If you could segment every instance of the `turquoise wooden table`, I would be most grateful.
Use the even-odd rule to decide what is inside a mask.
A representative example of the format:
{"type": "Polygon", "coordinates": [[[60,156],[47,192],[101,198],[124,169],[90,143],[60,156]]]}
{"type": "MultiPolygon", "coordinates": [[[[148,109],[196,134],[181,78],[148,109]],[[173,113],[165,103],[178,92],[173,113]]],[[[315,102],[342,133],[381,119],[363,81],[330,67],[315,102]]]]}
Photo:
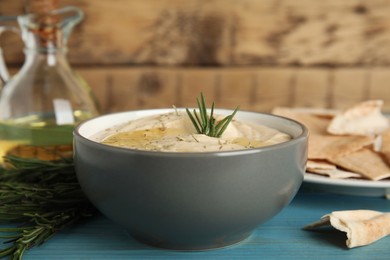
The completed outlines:
{"type": "Polygon", "coordinates": [[[238,245],[222,249],[199,252],[179,252],[159,249],[147,246],[138,242],[129,236],[126,232],[103,216],[98,216],[60,233],[45,244],[37,248],[31,249],[23,258],[27,260],[36,259],[43,260],[48,259],[52,260],[57,259],[89,259],[93,260],[104,259],[295,259],[363,259],[367,260],[390,259],[390,236],[382,239],[368,246],[350,249],[345,246],[346,237],[344,233],[331,229],[316,231],[303,231],[302,227],[314,221],[318,220],[321,216],[336,210],[367,209],[382,211],[390,211],[390,201],[380,197],[363,197],[325,193],[302,188],[290,205],[275,217],[259,227],[250,238],[238,245]]]}

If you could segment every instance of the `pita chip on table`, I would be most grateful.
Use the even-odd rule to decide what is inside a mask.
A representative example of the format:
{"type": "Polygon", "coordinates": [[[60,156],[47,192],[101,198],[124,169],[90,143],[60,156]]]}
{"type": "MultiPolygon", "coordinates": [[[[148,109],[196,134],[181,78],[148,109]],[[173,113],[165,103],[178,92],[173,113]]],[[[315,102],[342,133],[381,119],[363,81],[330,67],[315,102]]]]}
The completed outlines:
{"type": "Polygon", "coordinates": [[[323,227],[331,226],[338,230],[346,233],[347,237],[346,244],[348,248],[351,248],[368,245],[390,234],[390,213],[385,213],[369,210],[347,210],[345,211],[335,211],[322,217],[319,221],[315,222],[304,227],[305,230],[314,230],[323,227]]]}

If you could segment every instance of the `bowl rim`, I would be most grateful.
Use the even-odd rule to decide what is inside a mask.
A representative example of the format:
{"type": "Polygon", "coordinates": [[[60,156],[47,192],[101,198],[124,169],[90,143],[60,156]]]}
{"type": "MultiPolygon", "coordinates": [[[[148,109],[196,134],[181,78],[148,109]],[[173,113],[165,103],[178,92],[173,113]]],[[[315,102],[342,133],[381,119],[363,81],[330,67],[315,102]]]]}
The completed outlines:
{"type": "MultiPolygon", "coordinates": [[[[172,111],[172,108],[157,108],[153,109],[140,109],[116,112],[99,115],[86,120],[77,125],[73,130],[74,143],[78,139],[89,144],[97,145],[109,150],[140,154],[153,156],[198,157],[232,156],[257,153],[259,152],[280,149],[287,146],[290,146],[302,141],[302,139],[308,139],[309,134],[308,129],[305,125],[293,119],[269,113],[246,110],[238,110],[236,116],[243,113],[248,114],[258,114],[266,116],[278,118],[295,124],[303,131],[297,136],[288,141],[276,144],[264,146],[265,147],[250,148],[234,150],[215,151],[197,152],[177,152],[144,150],[121,147],[113,146],[98,142],[84,136],[80,133],[80,129],[85,125],[92,121],[96,120],[100,118],[113,116],[121,114],[132,113],[156,112],[154,115],[159,114],[158,112],[165,112],[172,111]]],[[[228,112],[232,113],[234,109],[215,109],[214,112],[228,112]]],[[[182,110],[186,108],[174,108],[178,110],[182,110]]],[[[107,126],[108,129],[110,126],[107,126]]]]}

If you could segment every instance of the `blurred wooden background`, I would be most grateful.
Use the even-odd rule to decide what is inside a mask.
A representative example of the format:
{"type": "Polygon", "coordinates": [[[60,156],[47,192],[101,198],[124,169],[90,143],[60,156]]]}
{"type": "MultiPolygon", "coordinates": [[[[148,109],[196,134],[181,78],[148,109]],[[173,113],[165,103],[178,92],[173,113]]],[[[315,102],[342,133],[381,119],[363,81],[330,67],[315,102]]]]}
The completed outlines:
{"type": "MultiPolygon", "coordinates": [[[[100,103],[102,113],[142,108],[195,106],[195,97],[203,90],[209,101],[215,100],[217,107],[233,108],[239,104],[242,109],[268,112],[275,106],[342,108],[365,99],[384,99],[386,112],[390,112],[390,0],[328,0],[324,1],[298,0],[129,0],[106,1],[102,0],[62,0],[60,6],[71,5],[80,7],[85,13],[84,21],[76,27],[70,38],[68,58],[73,68],[83,76],[92,88],[100,103]]],[[[0,38],[7,62],[14,72],[23,62],[22,44],[17,35],[6,33],[0,38]]],[[[16,15],[24,12],[22,0],[0,0],[0,15],[16,15]]]]}

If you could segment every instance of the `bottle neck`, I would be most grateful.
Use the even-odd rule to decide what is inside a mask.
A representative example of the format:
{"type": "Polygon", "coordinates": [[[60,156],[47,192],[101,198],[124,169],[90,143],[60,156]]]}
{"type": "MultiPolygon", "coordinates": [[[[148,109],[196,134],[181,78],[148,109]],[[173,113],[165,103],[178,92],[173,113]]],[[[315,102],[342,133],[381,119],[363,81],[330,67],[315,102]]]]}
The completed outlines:
{"type": "Polygon", "coordinates": [[[48,66],[56,66],[59,64],[68,66],[68,63],[66,58],[67,48],[61,47],[63,48],[52,48],[48,47],[50,48],[25,48],[24,50],[26,57],[26,62],[25,60],[26,65],[29,65],[33,63],[41,63],[39,64],[45,63],[47,67],[48,66]]]}

